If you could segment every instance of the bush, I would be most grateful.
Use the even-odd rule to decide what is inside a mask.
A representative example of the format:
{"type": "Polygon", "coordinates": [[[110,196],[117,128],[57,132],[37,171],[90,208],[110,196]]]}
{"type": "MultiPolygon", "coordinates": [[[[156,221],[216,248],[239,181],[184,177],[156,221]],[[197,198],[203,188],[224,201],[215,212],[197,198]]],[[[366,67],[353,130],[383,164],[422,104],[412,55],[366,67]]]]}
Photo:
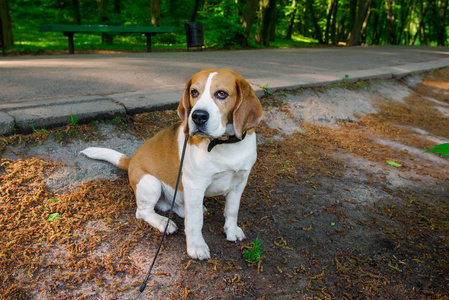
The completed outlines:
{"type": "Polygon", "coordinates": [[[239,4],[231,0],[227,0],[219,3],[214,3],[214,1],[210,1],[200,13],[203,19],[203,24],[205,35],[206,43],[211,46],[226,47],[224,46],[240,47],[240,42],[244,36],[244,28],[240,20],[238,12],[241,7],[239,4]]]}

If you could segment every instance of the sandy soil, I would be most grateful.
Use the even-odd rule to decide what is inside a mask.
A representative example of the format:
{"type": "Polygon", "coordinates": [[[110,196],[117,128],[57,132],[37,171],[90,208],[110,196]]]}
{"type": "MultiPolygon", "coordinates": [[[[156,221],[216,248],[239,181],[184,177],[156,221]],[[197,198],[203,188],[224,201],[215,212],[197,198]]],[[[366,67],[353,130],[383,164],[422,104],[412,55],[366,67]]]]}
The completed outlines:
{"type": "MultiPolygon", "coordinates": [[[[261,99],[266,113],[258,132],[259,156],[242,199],[239,221],[248,239],[242,243],[228,243],[222,231],[224,197],[204,199],[208,209],[203,230],[213,258],[208,261],[193,261],[186,254],[182,218],[173,217],[181,231],[167,239],[141,299],[445,299],[449,292],[449,233],[448,160],[434,153],[422,153],[436,144],[449,142],[449,70],[442,70],[425,75],[415,75],[402,80],[375,81],[313,89],[281,92],[261,99]],[[257,235],[262,242],[260,263],[248,264],[242,254],[251,247],[257,235]],[[389,166],[388,161],[399,163],[401,167],[389,166]]],[[[137,297],[139,287],[153,259],[161,234],[134,216],[135,204],[125,173],[106,163],[89,160],[78,153],[87,146],[105,146],[130,155],[151,135],[177,120],[176,113],[168,111],[134,116],[125,121],[101,122],[23,136],[2,138],[0,224],[2,271],[0,290],[5,299],[132,299],[137,297]],[[61,216],[51,223],[47,218],[56,212],[61,216]]]]}

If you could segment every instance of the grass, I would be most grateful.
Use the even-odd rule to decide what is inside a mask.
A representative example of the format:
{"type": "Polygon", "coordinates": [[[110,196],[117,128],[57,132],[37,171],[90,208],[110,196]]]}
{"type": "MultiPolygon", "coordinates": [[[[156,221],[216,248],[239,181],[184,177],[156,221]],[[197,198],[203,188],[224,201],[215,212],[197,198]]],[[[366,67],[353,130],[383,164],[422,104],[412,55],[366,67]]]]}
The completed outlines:
{"type": "MultiPolygon", "coordinates": [[[[23,26],[14,28],[13,33],[15,46],[9,48],[10,51],[25,52],[54,51],[64,51],[68,49],[68,38],[61,33],[57,32],[39,32],[37,26],[23,26]]],[[[142,34],[120,34],[114,35],[114,44],[103,44],[101,40],[101,34],[92,34],[76,33],[74,36],[74,43],[75,51],[84,50],[98,50],[142,52],[147,50],[146,41],[146,37],[142,34]]],[[[180,35],[165,34],[163,35],[157,35],[152,38],[152,50],[186,48],[186,44],[185,37],[180,35]]]]}
{"type": "Polygon", "coordinates": [[[71,123],[74,127],[77,124],[78,120],[78,110],[77,108],[77,112],[75,116],[72,114],[72,109],[70,109],[70,115],[71,123]]]}
{"type": "Polygon", "coordinates": [[[34,133],[38,133],[42,135],[44,135],[48,132],[47,131],[45,127],[44,125],[43,128],[41,130],[37,130],[34,125],[34,122],[30,120],[28,121],[29,123],[31,128],[34,133]]]}
{"type": "Polygon", "coordinates": [[[262,252],[260,249],[262,242],[261,240],[259,243],[259,236],[258,234],[255,240],[251,249],[246,251],[244,254],[245,260],[249,263],[255,264],[259,262],[262,252]]]}
{"type": "MultiPolygon", "coordinates": [[[[57,32],[39,32],[37,26],[16,26],[13,31],[15,45],[8,49],[8,52],[14,52],[25,53],[30,52],[35,53],[53,51],[68,51],[68,38],[61,33],[57,32]]],[[[145,52],[147,48],[146,43],[146,37],[141,34],[118,34],[113,36],[114,44],[103,44],[101,40],[101,34],[90,34],[76,33],[74,36],[74,43],[75,51],[87,51],[96,50],[113,51],[136,52],[145,52]]],[[[185,32],[183,28],[172,34],[163,34],[157,35],[152,38],[152,51],[170,51],[183,50],[187,48],[185,32]]],[[[287,40],[277,36],[275,41],[271,42],[269,48],[280,48],[307,47],[317,45],[317,41],[313,39],[294,34],[291,40],[287,40]]],[[[267,48],[257,44],[254,41],[250,41],[249,46],[253,48],[267,48]]],[[[205,38],[206,46],[208,46],[206,36],[205,38]]]]}

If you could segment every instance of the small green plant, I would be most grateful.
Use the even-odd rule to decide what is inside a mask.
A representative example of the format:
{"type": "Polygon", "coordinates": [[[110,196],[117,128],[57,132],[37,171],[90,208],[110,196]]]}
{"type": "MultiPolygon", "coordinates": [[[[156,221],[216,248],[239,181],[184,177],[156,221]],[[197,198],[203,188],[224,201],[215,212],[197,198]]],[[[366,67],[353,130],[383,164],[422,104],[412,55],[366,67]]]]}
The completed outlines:
{"type": "Polygon", "coordinates": [[[32,130],[34,131],[32,132],[38,133],[38,132],[35,128],[33,122],[30,120],[28,121],[30,125],[32,130]]]}
{"type": "Polygon", "coordinates": [[[260,84],[259,87],[265,91],[263,92],[267,95],[272,95],[272,91],[271,93],[268,89],[268,83],[262,83],[264,84],[260,84]]]}
{"type": "Polygon", "coordinates": [[[441,157],[449,155],[449,143],[444,143],[446,144],[435,145],[434,148],[433,148],[429,150],[423,152],[425,153],[433,152],[437,153],[440,153],[441,155],[441,157]]]}
{"type": "Polygon", "coordinates": [[[275,94],[278,96],[285,96],[286,95],[285,91],[280,91],[275,94]]]}
{"type": "Polygon", "coordinates": [[[349,75],[345,75],[343,81],[343,83],[346,87],[348,84],[347,80],[349,77],[349,75]]]}
{"type": "Polygon", "coordinates": [[[41,130],[37,130],[34,126],[34,122],[30,120],[28,121],[33,132],[38,133],[42,135],[46,134],[47,132],[47,131],[44,125],[43,124],[43,128],[41,130]]]}
{"type": "Polygon", "coordinates": [[[70,109],[70,115],[71,123],[74,127],[77,123],[78,119],[78,108],[76,114],[76,115],[75,117],[72,113],[72,109],[70,109]]]}
{"type": "Polygon", "coordinates": [[[246,251],[244,254],[245,259],[248,263],[252,263],[254,264],[259,262],[262,252],[260,249],[260,247],[262,243],[262,241],[259,241],[259,236],[258,234],[255,240],[251,249],[246,251]]]}
{"type": "Polygon", "coordinates": [[[112,119],[111,123],[117,126],[119,130],[126,130],[127,128],[127,126],[125,122],[123,121],[121,116],[117,116],[113,119],[112,119]]]}
{"type": "Polygon", "coordinates": [[[360,89],[364,89],[364,88],[368,87],[369,84],[366,82],[362,80],[362,81],[357,82],[356,84],[356,88],[360,89]]]}

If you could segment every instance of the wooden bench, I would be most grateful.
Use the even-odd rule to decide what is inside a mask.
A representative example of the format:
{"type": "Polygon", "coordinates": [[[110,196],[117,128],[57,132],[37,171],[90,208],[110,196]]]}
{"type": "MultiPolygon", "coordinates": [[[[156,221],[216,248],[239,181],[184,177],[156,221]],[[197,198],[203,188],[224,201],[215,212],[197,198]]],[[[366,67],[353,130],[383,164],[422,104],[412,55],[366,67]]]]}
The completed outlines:
{"type": "Polygon", "coordinates": [[[144,34],[147,38],[147,52],[151,52],[151,37],[159,33],[170,33],[175,32],[175,27],[161,27],[139,26],[120,26],[98,25],[43,25],[38,28],[39,32],[61,32],[68,37],[69,47],[69,53],[74,55],[74,43],[73,41],[74,33],[139,33],[144,34]]]}

